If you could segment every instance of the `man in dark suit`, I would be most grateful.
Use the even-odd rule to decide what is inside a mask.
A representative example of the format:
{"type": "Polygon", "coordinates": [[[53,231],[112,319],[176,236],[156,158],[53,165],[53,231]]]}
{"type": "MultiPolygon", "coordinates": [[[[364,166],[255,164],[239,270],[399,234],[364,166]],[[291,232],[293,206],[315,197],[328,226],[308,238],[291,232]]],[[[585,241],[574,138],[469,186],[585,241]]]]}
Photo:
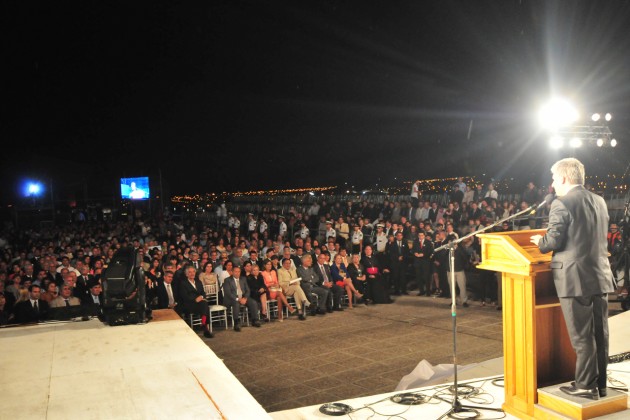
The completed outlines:
{"type": "Polygon", "coordinates": [[[197,273],[195,267],[191,265],[187,265],[185,268],[185,274],[186,278],[182,280],[178,286],[179,290],[178,303],[181,303],[182,309],[185,312],[200,315],[204,329],[204,336],[211,339],[214,335],[210,332],[209,323],[209,310],[208,303],[206,300],[202,282],[196,277],[197,273]]]}
{"type": "Polygon", "coordinates": [[[89,308],[87,312],[91,315],[100,316],[102,313],[102,307],[103,303],[102,294],[102,288],[101,283],[97,280],[91,279],[87,285],[88,294],[81,296],[81,304],[89,308]]]}
{"type": "Polygon", "coordinates": [[[317,264],[314,266],[314,270],[318,277],[317,286],[322,287],[331,291],[330,296],[332,296],[332,302],[327,302],[327,312],[340,311],[344,311],[341,307],[341,300],[344,290],[333,282],[330,270],[330,266],[326,263],[326,254],[320,253],[317,260],[317,264]]]}
{"type": "Polygon", "coordinates": [[[89,285],[92,283],[93,277],[89,273],[89,267],[83,265],[80,270],[81,275],[77,277],[75,288],[74,287],[73,295],[83,301],[86,297],[87,298],[90,292],[89,289],[90,289],[89,285]]]}
{"type": "Polygon", "coordinates": [[[178,290],[178,285],[173,281],[174,273],[167,269],[161,279],[158,279],[154,292],[157,297],[157,309],[173,309],[178,312],[177,304],[178,290]]]}
{"type": "Polygon", "coordinates": [[[607,257],[608,212],[604,199],[584,189],[584,165],[573,157],[557,161],[551,168],[554,190],[559,198],[551,203],[547,233],[543,236],[537,235],[531,236],[531,242],[539,246],[541,253],[553,252],[551,264],[555,285],[571,342],[577,357],[574,383],[570,386],[564,386],[559,389],[569,395],[596,399],[606,395],[606,373],[608,357],[608,316],[607,293],[614,292],[613,277],[607,257]]]}
{"type": "Polygon", "coordinates": [[[48,303],[45,301],[40,299],[41,288],[37,285],[31,285],[29,288],[29,300],[23,301],[16,304],[14,308],[15,320],[18,323],[31,323],[41,321],[46,319],[48,315],[49,307],[48,303]]]}
{"type": "Polygon", "coordinates": [[[319,277],[313,269],[313,260],[311,254],[306,254],[301,257],[302,264],[297,269],[297,274],[301,279],[300,286],[309,298],[314,294],[317,295],[317,306],[314,300],[312,300],[311,311],[311,315],[317,315],[315,314],[326,315],[326,307],[331,291],[330,289],[319,286],[319,277]]]}
{"type": "Polygon", "coordinates": [[[405,272],[407,258],[409,254],[409,247],[405,240],[403,240],[403,232],[399,230],[396,233],[394,242],[389,246],[388,253],[390,260],[391,282],[395,289],[395,295],[407,295],[405,272]]]}
{"type": "Polygon", "coordinates": [[[223,303],[227,307],[231,307],[234,323],[234,330],[240,333],[240,321],[239,317],[241,305],[246,305],[249,313],[249,317],[253,319],[253,324],[256,328],[261,326],[258,315],[258,306],[256,301],[250,297],[250,290],[246,278],[240,276],[242,269],[238,266],[233,266],[232,276],[228,277],[224,280],[222,288],[224,299],[223,303]]]}
{"type": "Polygon", "coordinates": [[[417,236],[419,237],[414,242],[412,251],[413,257],[413,264],[417,282],[418,282],[418,297],[423,295],[430,296],[431,294],[431,257],[433,253],[433,245],[430,240],[426,240],[424,231],[420,231],[417,236]]]}

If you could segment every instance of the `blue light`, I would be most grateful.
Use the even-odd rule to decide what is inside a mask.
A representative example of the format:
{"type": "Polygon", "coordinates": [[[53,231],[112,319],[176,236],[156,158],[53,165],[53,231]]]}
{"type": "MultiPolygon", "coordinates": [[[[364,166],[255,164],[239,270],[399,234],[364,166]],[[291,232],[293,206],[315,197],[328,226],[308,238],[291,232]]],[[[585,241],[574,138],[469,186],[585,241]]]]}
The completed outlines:
{"type": "Polygon", "coordinates": [[[42,183],[38,181],[27,180],[23,182],[23,183],[20,189],[24,197],[40,197],[44,191],[44,187],[42,183]]]}

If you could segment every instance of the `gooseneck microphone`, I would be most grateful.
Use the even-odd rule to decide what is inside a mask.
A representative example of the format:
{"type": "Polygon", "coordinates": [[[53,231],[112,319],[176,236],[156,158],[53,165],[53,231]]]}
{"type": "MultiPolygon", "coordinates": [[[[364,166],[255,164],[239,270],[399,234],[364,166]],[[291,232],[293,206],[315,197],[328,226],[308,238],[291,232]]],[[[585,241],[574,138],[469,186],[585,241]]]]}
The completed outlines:
{"type": "Polygon", "coordinates": [[[551,194],[547,194],[542,202],[534,209],[532,211],[530,214],[534,214],[538,210],[546,205],[551,204],[554,199],[556,198],[555,194],[549,193],[551,194]]]}

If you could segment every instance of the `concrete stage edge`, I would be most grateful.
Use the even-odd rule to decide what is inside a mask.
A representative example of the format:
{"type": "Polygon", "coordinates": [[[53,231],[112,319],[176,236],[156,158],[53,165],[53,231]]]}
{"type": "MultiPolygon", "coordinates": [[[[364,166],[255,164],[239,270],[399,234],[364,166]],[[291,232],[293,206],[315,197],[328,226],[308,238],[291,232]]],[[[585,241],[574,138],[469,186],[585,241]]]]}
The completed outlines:
{"type": "Polygon", "coordinates": [[[2,406],[0,417],[15,419],[174,419],[194,418],[215,419],[264,419],[270,417],[265,411],[222,362],[184,321],[161,311],[156,311],[156,319],[146,324],[110,327],[97,320],[79,322],[44,324],[0,329],[0,338],[4,355],[0,362],[0,391],[2,406]]]}

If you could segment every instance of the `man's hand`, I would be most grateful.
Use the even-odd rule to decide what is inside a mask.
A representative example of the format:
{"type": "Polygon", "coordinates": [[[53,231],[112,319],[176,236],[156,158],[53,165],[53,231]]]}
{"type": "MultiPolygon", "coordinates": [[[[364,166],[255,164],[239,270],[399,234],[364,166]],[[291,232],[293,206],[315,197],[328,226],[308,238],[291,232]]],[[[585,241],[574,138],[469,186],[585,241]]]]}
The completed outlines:
{"type": "Polygon", "coordinates": [[[542,235],[534,235],[530,237],[530,242],[538,246],[540,239],[541,241],[542,235]]]}
{"type": "Polygon", "coordinates": [[[239,303],[242,305],[245,305],[247,301],[247,298],[243,297],[239,299],[239,303]]]}
{"type": "Polygon", "coordinates": [[[200,296],[197,296],[195,300],[197,303],[202,301],[204,299],[203,296],[199,295],[200,296]]]}

